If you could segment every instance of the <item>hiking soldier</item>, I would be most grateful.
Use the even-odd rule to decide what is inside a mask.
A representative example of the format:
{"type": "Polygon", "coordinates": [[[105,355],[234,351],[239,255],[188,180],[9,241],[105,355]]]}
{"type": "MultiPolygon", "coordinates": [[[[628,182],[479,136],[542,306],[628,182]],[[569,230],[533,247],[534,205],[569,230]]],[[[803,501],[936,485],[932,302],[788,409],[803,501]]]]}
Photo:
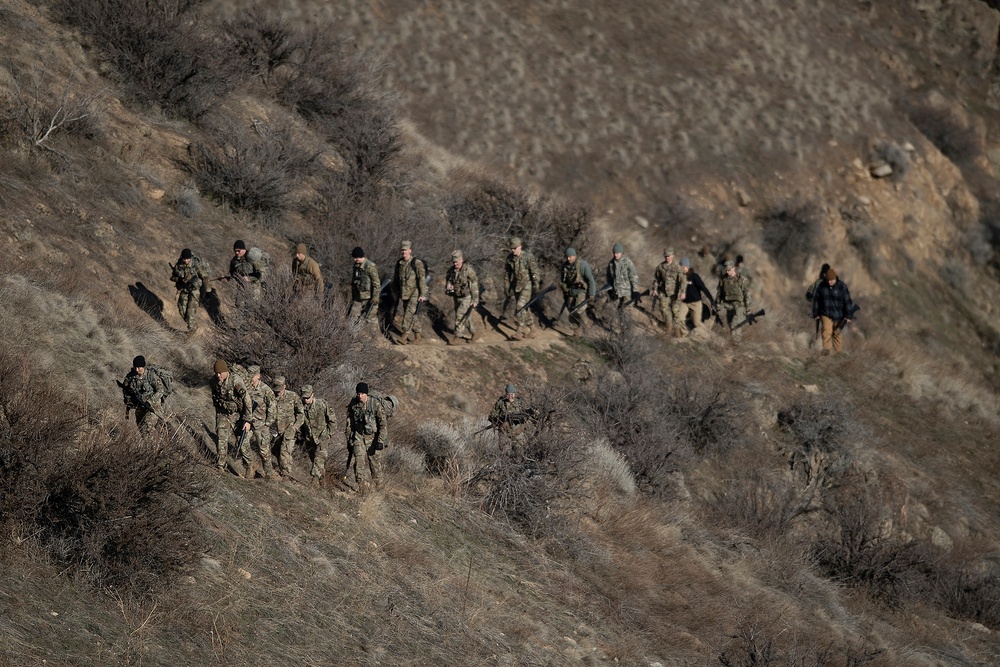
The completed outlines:
{"type": "Polygon", "coordinates": [[[147,433],[158,423],[163,420],[163,406],[167,392],[167,388],[161,378],[154,372],[147,371],[145,358],[140,355],[133,359],[132,369],[128,372],[121,384],[126,411],[126,420],[130,410],[134,410],[136,423],[141,433],[147,433]]]}
{"type": "Polygon", "coordinates": [[[397,310],[402,310],[402,320],[400,326],[401,335],[398,342],[404,345],[411,341],[419,339],[421,334],[419,322],[415,314],[419,303],[427,300],[426,266],[423,261],[412,257],[412,243],[404,240],[401,244],[401,258],[396,264],[392,284],[397,300],[397,310]]]}
{"type": "Polygon", "coordinates": [[[270,426],[275,421],[276,398],[272,389],[261,380],[261,370],[259,366],[251,365],[246,369],[249,377],[248,388],[252,406],[252,430],[245,442],[241,456],[245,464],[245,474],[247,479],[253,479],[259,462],[265,479],[271,479],[274,475],[271,463],[271,439],[270,426]],[[259,457],[259,461],[255,457],[259,457]]]}
{"type": "Polygon", "coordinates": [[[241,307],[243,297],[246,292],[259,299],[266,276],[267,269],[261,257],[253,257],[249,255],[244,240],[237,240],[233,247],[234,255],[230,262],[229,273],[225,280],[231,280],[236,283],[238,291],[235,299],[237,308],[241,307]]]}
{"type": "Polygon", "coordinates": [[[624,253],[623,245],[616,242],[613,246],[613,256],[608,264],[606,272],[607,284],[612,286],[609,297],[610,301],[617,301],[618,307],[623,307],[626,302],[633,299],[637,304],[640,300],[638,275],[634,263],[624,253]]]}
{"type": "Polygon", "coordinates": [[[282,479],[287,479],[291,476],[295,446],[296,436],[305,419],[302,403],[298,395],[287,389],[286,382],[283,376],[274,377],[274,387],[276,403],[275,410],[275,425],[277,432],[275,442],[279,448],[279,471],[282,479]]]}
{"type": "Polygon", "coordinates": [[[811,286],[808,288],[805,296],[808,301],[813,302],[817,289],[826,279],[826,274],[830,267],[829,263],[824,263],[822,266],[817,280],[813,282],[811,286]]]}
{"type": "Polygon", "coordinates": [[[317,398],[311,385],[302,385],[300,392],[304,407],[303,440],[305,448],[313,448],[315,452],[311,472],[311,480],[313,484],[318,484],[324,473],[328,452],[328,445],[333,435],[336,424],[336,420],[327,402],[323,399],[317,398]]]}
{"type": "MultiPolygon", "coordinates": [[[[217,459],[216,466],[220,471],[226,468],[229,447],[231,443],[238,442],[242,436],[245,440],[251,430],[253,408],[249,392],[244,382],[238,375],[230,372],[227,363],[220,359],[214,363],[214,376],[211,382],[212,399],[216,414],[216,430],[215,434],[217,459]]],[[[237,453],[242,457],[242,452],[237,453]]]]}
{"type": "Polygon", "coordinates": [[[573,330],[586,328],[586,311],[593,302],[597,291],[595,279],[590,265],[584,260],[577,257],[577,251],[572,247],[568,247],[565,252],[566,258],[561,267],[559,286],[564,296],[564,308],[569,313],[568,318],[570,325],[573,330]],[[579,311],[573,312],[582,305],[579,311]],[[584,302],[589,304],[583,307],[584,302]]]}
{"type": "Polygon", "coordinates": [[[373,484],[377,489],[381,482],[381,464],[379,460],[379,453],[385,446],[388,437],[386,420],[381,401],[369,395],[369,388],[366,382],[361,382],[356,385],[356,395],[351,401],[347,409],[346,435],[349,457],[348,473],[350,472],[352,459],[355,480],[359,492],[365,493],[373,484]]]}
{"type": "Polygon", "coordinates": [[[725,320],[731,332],[734,326],[745,321],[750,310],[751,301],[749,280],[746,276],[738,274],[734,261],[728,259],[723,266],[724,272],[719,281],[715,300],[718,306],[725,311],[725,320]]]}
{"type": "Polygon", "coordinates": [[[454,339],[449,339],[449,344],[453,344],[458,339],[464,339],[468,344],[473,341],[476,331],[472,314],[474,309],[478,306],[479,296],[479,285],[477,275],[471,265],[464,261],[463,253],[459,250],[455,250],[452,254],[452,266],[448,271],[446,277],[446,294],[453,297],[455,312],[454,339]]]}
{"type": "Polygon", "coordinates": [[[850,323],[854,312],[851,298],[848,287],[838,276],[834,269],[829,268],[826,272],[824,281],[816,289],[814,294],[812,314],[815,319],[820,322],[824,354],[837,353],[841,352],[841,334],[843,327],[850,323]]]}
{"type": "Polygon", "coordinates": [[[307,294],[311,292],[314,297],[322,298],[325,286],[319,263],[308,255],[308,249],[305,243],[296,244],[292,265],[293,285],[296,292],[300,294],[307,294]]]}
{"type": "Polygon", "coordinates": [[[685,257],[680,262],[680,266],[685,278],[685,291],[680,302],[680,316],[676,321],[675,334],[682,338],[688,334],[687,321],[689,314],[693,322],[693,329],[696,336],[702,329],[702,309],[703,305],[702,294],[708,299],[712,311],[716,311],[716,305],[711,293],[705,285],[702,279],[694,270],[689,259],[685,257]]]}
{"type": "Polygon", "coordinates": [[[348,315],[353,315],[356,322],[365,321],[369,323],[377,322],[379,300],[381,287],[378,270],[375,263],[366,258],[364,250],[360,247],[355,247],[352,252],[353,264],[351,287],[352,285],[352,302],[348,315]]]}
{"type": "Polygon", "coordinates": [[[685,297],[686,289],[685,275],[679,265],[674,262],[674,252],[672,248],[666,248],[664,252],[664,261],[657,266],[654,273],[654,280],[649,292],[654,299],[655,308],[659,310],[664,326],[668,334],[675,330],[679,331],[683,323],[681,316],[681,299],[685,297]]]}
{"type": "Polygon", "coordinates": [[[208,277],[201,259],[194,256],[190,249],[183,249],[177,262],[173,267],[171,278],[175,285],[178,292],[178,299],[177,304],[179,313],[186,323],[189,333],[197,328],[197,315],[199,308],[202,290],[208,277]]]}
{"type": "Polygon", "coordinates": [[[515,308],[516,330],[513,336],[516,340],[524,337],[533,338],[534,334],[532,330],[533,316],[529,308],[524,308],[539,291],[540,287],[540,273],[537,261],[531,252],[523,250],[521,238],[513,236],[510,240],[510,251],[505,264],[506,296],[508,305],[512,300],[515,308]]]}

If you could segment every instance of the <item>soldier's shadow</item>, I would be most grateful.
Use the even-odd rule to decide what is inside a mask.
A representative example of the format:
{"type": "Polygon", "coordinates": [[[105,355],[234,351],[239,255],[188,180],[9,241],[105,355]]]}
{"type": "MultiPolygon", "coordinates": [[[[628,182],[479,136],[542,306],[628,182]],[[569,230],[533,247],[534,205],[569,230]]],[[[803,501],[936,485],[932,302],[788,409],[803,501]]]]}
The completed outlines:
{"type": "Polygon", "coordinates": [[[137,282],[133,285],[129,285],[128,290],[136,305],[150,316],[154,320],[160,323],[165,323],[163,311],[164,307],[164,303],[155,293],[150,290],[141,282],[137,282]]]}
{"type": "Polygon", "coordinates": [[[213,289],[205,292],[201,300],[201,304],[213,323],[217,326],[223,325],[224,321],[221,308],[221,301],[217,290],[213,289]]]}

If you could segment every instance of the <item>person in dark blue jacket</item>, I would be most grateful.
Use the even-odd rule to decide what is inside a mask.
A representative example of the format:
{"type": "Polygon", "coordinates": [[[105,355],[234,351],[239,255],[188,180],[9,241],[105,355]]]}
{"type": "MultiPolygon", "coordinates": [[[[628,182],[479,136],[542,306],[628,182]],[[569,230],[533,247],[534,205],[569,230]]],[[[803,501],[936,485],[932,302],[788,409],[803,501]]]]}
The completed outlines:
{"type": "Polygon", "coordinates": [[[838,276],[834,269],[830,268],[825,275],[825,279],[816,289],[813,296],[813,317],[820,322],[821,328],[824,354],[839,353],[841,349],[841,334],[843,327],[850,323],[852,315],[852,302],[848,287],[838,276]]]}

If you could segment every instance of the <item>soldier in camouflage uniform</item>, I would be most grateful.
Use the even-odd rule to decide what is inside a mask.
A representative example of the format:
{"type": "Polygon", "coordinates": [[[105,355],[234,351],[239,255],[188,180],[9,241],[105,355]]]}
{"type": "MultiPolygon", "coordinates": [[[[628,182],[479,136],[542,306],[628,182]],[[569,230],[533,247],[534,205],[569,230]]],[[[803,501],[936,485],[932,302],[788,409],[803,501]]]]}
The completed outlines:
{"type": "Polygon", "coordinates": [[[261,380],[261,370],[259,366],[251,365],[246,369],[249,377],[248,390],[252,405],[252,432],[245,442],[241,456],[245,464],[246,479],[253,479],[259,461],[264,479],[271,479],[274,475],[271,463],[271,437],[270,428],[275,419],[276,398],[272,389],[261,380]]]}
{"type": "Polygon", "coordinates": [[[125,377],[121,384],[126,410],[126,420],[130,410],[134,410],[136,423],[141,433],[147,433],[162,420],[161,416],[166,392],[166,388],[161,380],[155,373],[147,371],[145,358],[141,355],[134,358],[132,368],[125,377]]]}
{"type": "Polygon", "coordinates": [[[381,292],[381,287],[377,264],[366,258],[364,250],[360,247],[355,247],[352,252],[353,263],[352,276],[352,302],[348,313],[349,317],[353,315],[355,322],[364,321],[369,324],[377,323],[379,300],[381,292]]]}
{"type": "Polygon", "coordinates": [[[453,297],[455,311],[454,338],[448,338],[449,344],[454,344],[459,339],[463,339],[470,344],[476,337],[473,313],[479,301],[479,286],[477,274],[470,264],[464,261],[463,253],[459,250],[455,250],[452,254],[452,266],[448,271],[446,277],[446,294],[453,297]]]}
{"type": "Polygon", "coordinates": [[[356,384],[356,395],[349,404],[347,410],[346,438],[349,455],[348,473],[353,469],[358,491],[362,493],[369,491],[372,482],[377,489],[381,481],[381,466],[378,456],[388,440],[387,425],[381,401],[369,395],[369,386],[364,382],[356,384]]]}
{"type": "Polygon", "coordinates": [[[664,262],[658,265],[654,273],[654,280],[650,289],[650,293],[661,315],[666,331],[670,333],[676,330],[680,336],[680,327],[686,327],[681,318],[681,303],[686,291],[686,281],[685,276],[680,266],[674,262],[674,250],[669,248],[664,251],[664,262]]]}
{"type": "Polygon", "coordinates": [[[312,484],[318,484],[324,474],[328,451],[328,446],[336,427],[336,420],[327,402],[323,399],[315,397],[313,387],[309,385],[303,385],[300,391],[304,406],[304,415],[303,440],[307,448],[312,447],[315,453],[311,473],[312,484]]]}
{"type": "Polygon", "coordinates": [[[300,294],[311,294],[316,298],[323,298],[325,286],[319,263],[308,255],[308,249],[305,243],[296,244],[292,265],[293,285],[296,292],[300,294]]]}
{"type": "Polygon", "coordinates": [[[278,434],[276,440],[279,446],[279,460],[280,474],[283,479],[291,476],[296,436],[305,419],[302,403],[298,395],[287,389],[285,379],[282,375],[274,378],[274,387],[276,400],[275,415],[275,424],[278,434]]]}
{"type": "Polygon", "coordinates": [[[212,399],[216,414],[216,431],[215,435],[217,454],[217,468],[221,471],[226,467],[229,447],[247,431],[247,439],[252,426],[252,418],[253,408],[249,392],[244,382],[234,373],[230,373],[227,363],[220,359],[214,364],[214,376],[211,382],[212,399]]]}
{"type": "Polygon", "coordinates": [[[255,258],[250,258],[244,240],[237,240],[233,245],[234,254],[229,267],[229,275],[224,279],[234,281],[237,286],[236,307],[241,307],[245,294],[249,294],[255,298],[260,298],[263,285],[266,280],[266,267],[259,257],[255,258]]]}
{"type": "Polygon", "coordinates": [[[613,258],[609,261],[606,272],[607,284],[613,286],[608,299],[617,302],[620,308],[630,299],[639,300],[639,283],[637,271],[632,260],[625,255],[623,247],[620,243],[614,243],[613,248],[613,258]]]}
{"type": "Polygon", "coordinates": [[[518,340],[524,337],[533,338],[534,334],[532,330],[533,316],[530,309],[524,307],[539,292],[540,284],[540,273],[537,261],[531,252],[522,250],[522,240],[518,237],[511,237],[510,242],[510,251],[505,264],[505,276],[507,287],[506,298],[514,303],[517,325],[513,337],[518,340]]]}
{"type": "Polygon", "coordinates": [[[402,321],[400,327],[401,335],[398,342],[404,345],[413,340],[419,339],[421,334],[419,321],[416,317],[416,311],[419,303],[427,300],[428,287],[426,280],[426,267],[423,261],[412,257],[412,245],[410,241],[402,241],[401,246],[401,258],[396,265],[392,284],[397,300],[397,310],[402,310],[402,321]]]}
{"type": "MultiPolygon", "coordinates": [[[[559,286],[564,296],[564,309],[569,313],[586,301],[592,304],[596,294],[596,282],[591,268],[588,262],[577,256],[577,252],[574,248],[570,247],[565,251],[566,259],[561,266],[559,286]]],[[[574,314],[568,315],[570,325],[573,330],[585,328],[587,321],[586,314],[587,306],[574,314]]]]}
{"type": "Polygon", "coordinates": [[[175,285],[178,292],[178,310],[187,325],[188,331],[194,331],[197,327],[197,314],[199,309],[201,293],[207,276],[204,266],[200,259],[194,256],[190,249],[183,249],[177,262],[173,267],[171,278],[175,285]]]}
{"type": "Polygon", "coordinates": [[[730,260],[725,262],[723,275],[718,284],[716,299],[718,306],[725,311],[726,325],[732,330],[734,325],[743,322],[746,318],[750,308],[751,301],[749,279],[745,276],[738,274],[735,262],[730,260]]]}

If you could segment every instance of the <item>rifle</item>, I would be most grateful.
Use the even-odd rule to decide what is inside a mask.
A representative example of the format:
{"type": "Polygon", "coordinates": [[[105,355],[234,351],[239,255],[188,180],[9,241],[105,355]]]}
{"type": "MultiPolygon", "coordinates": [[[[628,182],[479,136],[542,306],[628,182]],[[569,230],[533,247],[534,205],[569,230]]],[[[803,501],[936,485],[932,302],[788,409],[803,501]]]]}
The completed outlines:
{"type": "MultiPolygon", "coordinates": [[[[849,313],[836,324],[837,328],[844,328],[848,325],[848,320],[853,319],[853,315],[860,310],[860,306],[855,304],[848,312],[849,313]]],[[[817,320],[817,328],[819,324],[817,320]]]]}
{"type": "Polygon", "coordinates": [[[243,449],[244,444],[249,433],[249,429],[242,428],[246,422],[241,422],[241,434],[238,440],[237,445],[236,455],[240,456],[243,449]]]}
{"type": "MultiPolygon", "coordinates": [[[[579,311],[584,309],[590,302],[589,296],[586,300],[579,304],[569,311],[569,315],[571,316],[579,311]]],[[[597,291],[594,296],[598,296],[611,290],[613,286],[609,284],[606,284],[597,291]]]]}
{"type": "Polygon", "coordinates": [[[752,313],[748,313],[746,319],[745,319],[733,327],[732,330],[734,331],[739,328],[746,324],[752,325],[756,323],[756,319],[765,315],[765,309],[760,310],[752,313]]]}
{"type": "Polygon", "coordinates": [[[622,306],[623,309],[638,303],[642,298],[649,295],[651,291],[650,289],[646,289],[646,290],[638,294],[634,297],[625,302],[622,306]]]}
{"type": "Polygon", "coordinates": [[[372,296],[362,315],[362,319],[366,319],[368,318],[373,307],[379,302],[382,293],[391,282],[391,278],[385,278],[382,282],[379,290],[377,294],[372,296]]]}
{"type": "Polygon", "coordinates": [[[515,316],[526,310],[541,299],[546,294],[556,289],[556,285],[553,283],[537,294],[527,303],[515,312],[515,316]]]}

